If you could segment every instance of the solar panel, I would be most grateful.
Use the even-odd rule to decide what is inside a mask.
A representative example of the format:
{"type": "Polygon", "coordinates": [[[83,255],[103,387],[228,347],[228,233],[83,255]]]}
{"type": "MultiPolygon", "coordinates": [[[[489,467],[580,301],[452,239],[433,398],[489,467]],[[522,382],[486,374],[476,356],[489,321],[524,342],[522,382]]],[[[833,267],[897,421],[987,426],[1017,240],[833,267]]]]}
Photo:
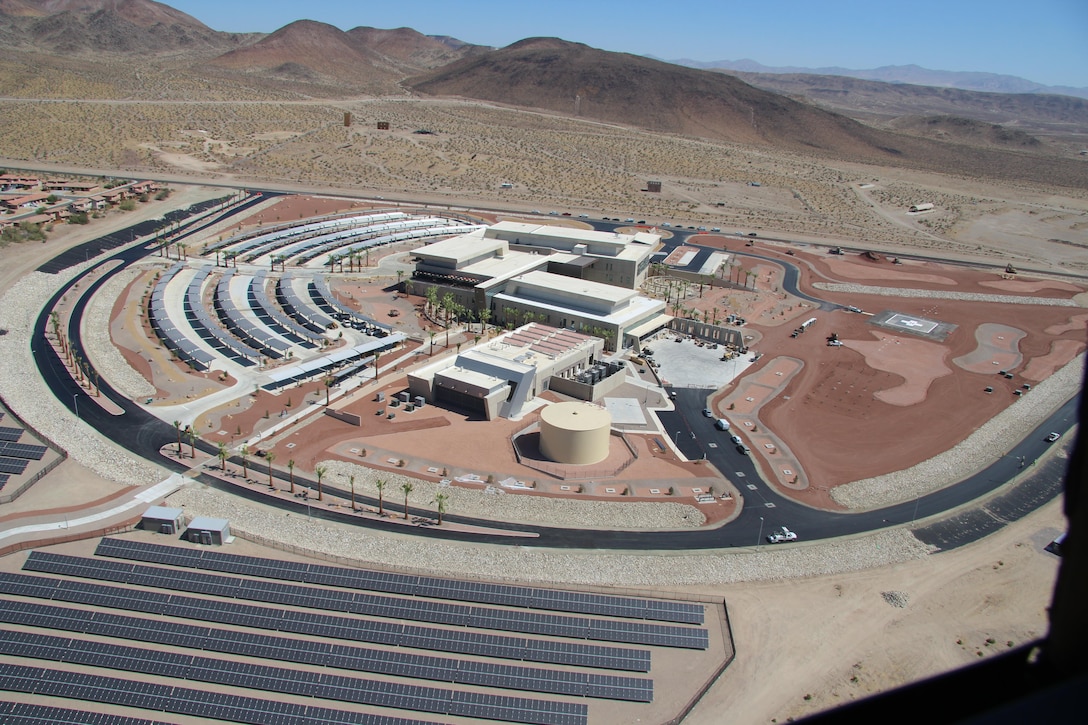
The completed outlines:
{"type": "Polygon", "coordinates": [[[0,701],[0,721],[6,725],[60,725],[68,723],[79,725],[171,725],[166,722],[120,715],[62,708],[35,704],[7,702],[0,701]]]}
{"type": "Polygon", "coordinates": [[[0,427],[0,441],[9,442],[16,442],[21,436],[24,430],[20,428],[0,427]]]}
{"type": "Polygon", "coordinates": [[[0,473],[11,475],[19,475],[23,473],[29,464],[29,461],[21,459],[4,457],[0,456],[0,473]]]}
{"type": "MultiPolygon", "coordinates": [[[[400,594],[412,594],[453,600],[589,614],[702,625],[705,617],[705,606],[697,603],[660,600],[547,589],[515,585],[505,585],[329,566],[223,554],[218,552],[206,552],[192,565],[201,568],[215,568],[219,557],[231,556],[234,567],[246,562],[256,568],[246,574],[286,580],[400,594]]],[[[135,558],[131,552],[145,551],[150,547],[164,554],[168,551],[183,551],[176,547],[130,541],[129,554],[99,553],[99,555],[135,558]]],[[[145,561],[169,562],[159,559],[139,558],[145,561]]],[[[116,540],[104,538],[103,543],[116,540]]]]}
{"type": "Polygon", "coordinates": [[[349,611],[364,615],[551,636],[670,647],[703,648],[709,646],[706,630],[680,626],[586,618],[560,614],[543,614],[521,610],[506,610],[363,593],[355,593],[284,584],[274,588],[232,577],[166,569],[139,564],[128,564],[35,551],[27,559],[23,569],[126,582],[134,584],[257,601],[282,603],[293,596],[299,606],[337,611],[349,611]]]}
{"type": "Polygon", "coordinates": [[[363,714],[310,705],[299,705],[221,692],[211,692],[189,688],[168,686],[110,677],[18,665],[0,665],[0,690],[26,692],[180,714],[189,714],[240,723],[264,724],[278,722],[281,714],[290,716],[290,722],[296,725],[345,725],[363,722],[379,725],[430,725],[419,721],[396,717],[363,714]]]}
{"type": "Polygon", "coordinates": [[[90,604],[98,607],[147,612],[201,621],[220,622],[242,626],[373,643],[554,664],[568,664],[605,669],[648,672],[650,667],[650,651],[579,643],[555,642],[473,632],[444,630],[427,627],[361,620],[353,618],[277,609],[99,585],[0,572],[0,590],[21,585],[23,595],[90,604]],[[38,581],[35,587],[13,579],[38,581]]]}
{"type": "Polygon", "coordinates": [[[0,456],[7,456],[31,460],[41,460],[48,449],[44,446],[0,441],[0,456]]]}
{"type": "MultiPolygon", "coordinates": [[[[417,711],[456,715],[468,715],[512,722],[546,724],[560,721],[552,715],[579,716],[583,722],[589,710],[585,704],[480,693],[338,675],[176,653],[19,631],[0,630],[0,653],[58,662],[68,662],[168,677],[184,677],[192,681],[216,683],[280,693],[288,693],[417,711]]],[[[139,689],[159,696],[168,687],[147,683],[139,689]]]]}

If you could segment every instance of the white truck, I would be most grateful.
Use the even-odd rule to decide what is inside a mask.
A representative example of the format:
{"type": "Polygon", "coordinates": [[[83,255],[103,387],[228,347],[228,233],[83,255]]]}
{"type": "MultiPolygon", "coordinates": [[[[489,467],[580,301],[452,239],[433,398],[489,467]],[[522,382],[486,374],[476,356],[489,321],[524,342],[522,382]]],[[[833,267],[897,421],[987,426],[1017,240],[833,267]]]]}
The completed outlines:
{"type": "Polygon", "coordinates": [[[797,534],[783,525],[779,530],[774,531],[767,536],[768,543],[783,543],[797,540],[797,534]]]}

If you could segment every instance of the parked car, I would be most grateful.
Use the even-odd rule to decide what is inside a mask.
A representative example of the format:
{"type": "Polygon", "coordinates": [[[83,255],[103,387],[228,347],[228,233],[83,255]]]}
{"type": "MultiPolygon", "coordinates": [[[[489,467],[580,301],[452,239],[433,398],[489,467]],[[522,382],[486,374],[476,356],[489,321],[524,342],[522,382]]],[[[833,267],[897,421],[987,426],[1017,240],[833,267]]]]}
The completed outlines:
{"type": "Polygon", "coordinates": [[[780,530],[774,531],[767,536],[767,541],[770,543],[780,543],[794,541],[798,540],[797,534],[783,525],[780,530]]]}
{"type": "Polygon", "coordinates": [[[735,435],[730,436],[731,443],[738,444],[738,445],[742,443],[742,439],[737,435],[733,434],[735,435]]]}
{"type": "Polygon", "coordinates": [[[708,408],[704,408],[702,411],[703,416],[707,418],[713,418],[714,414],[712,410],[708,408]]]}
{"type": "Polygon", "coordinates": [[[1061,434],[1057,432],[1052,432],[1046,436],[1046,442],[1054,442],[1060,439],[1061,434]]]}
{"type": "Polygon", "coordinates": [[[740,454],[745,455],[750,455],[750,450],[747,446],[742,443],[736,445],[736,449],[740,454]]]}

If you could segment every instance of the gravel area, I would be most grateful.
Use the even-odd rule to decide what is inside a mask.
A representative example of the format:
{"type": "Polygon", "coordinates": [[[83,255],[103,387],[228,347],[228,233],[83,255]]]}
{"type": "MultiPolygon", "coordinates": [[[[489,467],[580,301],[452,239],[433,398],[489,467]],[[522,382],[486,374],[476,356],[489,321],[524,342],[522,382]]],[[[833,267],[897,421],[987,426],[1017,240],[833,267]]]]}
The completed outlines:
{"type": "Polygon", "coordinates": [[[107,479],[131,485],[140,485],[162,480],[169,475],[165,470],[133,455],[99,435],[96,431],[84,424],[73,424],[73,415],[50,391],[35,367],[30,348],[30,336],[33,323],[40,311],[60,286],[94,262],[69,269],[59,275],[53,275],[34,272],[22,278],[0,298],[0,328],[8,329],[8,334],[0,337],[0,395],[11,409],[42,434],[67,451],[71,457],[107,479]]]}
{"type": "Polygon", "coordinates": [[[141,274],[142,269],[130,268],[116,274],[106,281],[88,304],[82,322],[82,339],[89,359],[99,374],[124,396],[134,400],[156,395],[156,388],[133,369],[112,342],[110,331],[113,305],[129,283],[141,274]]]}
{"type": "Polygon", "coordinates": [[[816,282],[813,287],[830,292],[890,296],[904,298],[919,298],[942,299],[1007,304],[1028,304],[1065,307],[1082,307],[1077,300],[1071,299],[1046,298],[1010,295],[974,293],[945,290],[911,289],[862,285],[858,284],[816,282]]]}
{"type": "Polygon", "coordinates": [[[904,529],[885,531],[868,536],[782,548],[766,545],[755,548],[685,552],[614,553],[605,551],[564,551],[523,546],[486,546],[407,535],[386,534],[362,528],[325,523],[256,504],[199,484],[191,484],[170,497],[167,505],[185,508],[187,516],[210,515],[229,519],[233,534],[241,537],[291,543],[277,547],[302,555],[341,558],[358,565],[500,581],[513,581],[568,585],[620,585],[626,587],[696,586],[753,581],[769,581],[863,570],[927,556],[928,549],[904,529]]]}
{"type": "Polygon", "coordinates": [[[349,490],[349,475],[355,475],[356,494],[377,496],[374,480],[384,479],[387,483],[384,493],[385,501],[403,502],[402,484],[408,480],[415,487],[409,498],[410,509],[415,501],[422,508],[434,511],[435,494],[441,491],[448,495],[447,512],[492,520],[527,523],[550,526],[620,529],[674,529],[702,526],[706,517],[693,505],[670,502],[587,501],[556,497],[543,497],[524,494],[506,495],[497,484],[491,487],[492,492],[453,485],[446,486],[336,460],[327,460],[318,464],[326,466],[329,475],[323,480],[339,488],[349,490]]]}
{"type": "Polygon", "coordinates": [[[1083,353],[1048,378],[1034,386],[1029,394],[1020,397],[1017,401],[983,425],[966,439],[949,450],[908,469],[850,483],[833,489],[830,494],[836,502],[853,510],[878,508],[914,499],[967,477],[1004,455],[1029,430],[1040,424],[1078,390],[1082,380],[1085,357],[1083,353]]]}

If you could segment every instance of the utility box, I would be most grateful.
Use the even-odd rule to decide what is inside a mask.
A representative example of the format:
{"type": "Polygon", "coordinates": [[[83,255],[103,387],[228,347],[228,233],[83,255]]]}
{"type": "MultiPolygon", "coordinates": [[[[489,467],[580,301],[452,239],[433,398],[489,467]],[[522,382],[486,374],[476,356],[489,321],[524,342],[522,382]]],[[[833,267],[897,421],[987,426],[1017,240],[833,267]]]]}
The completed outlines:
{"type": "Polygon", "coordinates": [[[660,193],[662,188],[662,181],[647,181],[647,192],[656,193],[660,193]]]}
{"type": "Polygon", "coordinates": [[[196,517],[190,522],[186,532],[186,537],[190,542],[205,545],[220,545],[231,542],[233,538],[230,533],[228,520],[208,517],[196,517]]]}
{"type": "Polygon", "coordinates": [[[174,535],[181,531],[182,525],[183,510],[179,508],[171,508],[159,506],[152,506],[145,511],[141,518],[141,529],[169,535],[174,535]]]}

